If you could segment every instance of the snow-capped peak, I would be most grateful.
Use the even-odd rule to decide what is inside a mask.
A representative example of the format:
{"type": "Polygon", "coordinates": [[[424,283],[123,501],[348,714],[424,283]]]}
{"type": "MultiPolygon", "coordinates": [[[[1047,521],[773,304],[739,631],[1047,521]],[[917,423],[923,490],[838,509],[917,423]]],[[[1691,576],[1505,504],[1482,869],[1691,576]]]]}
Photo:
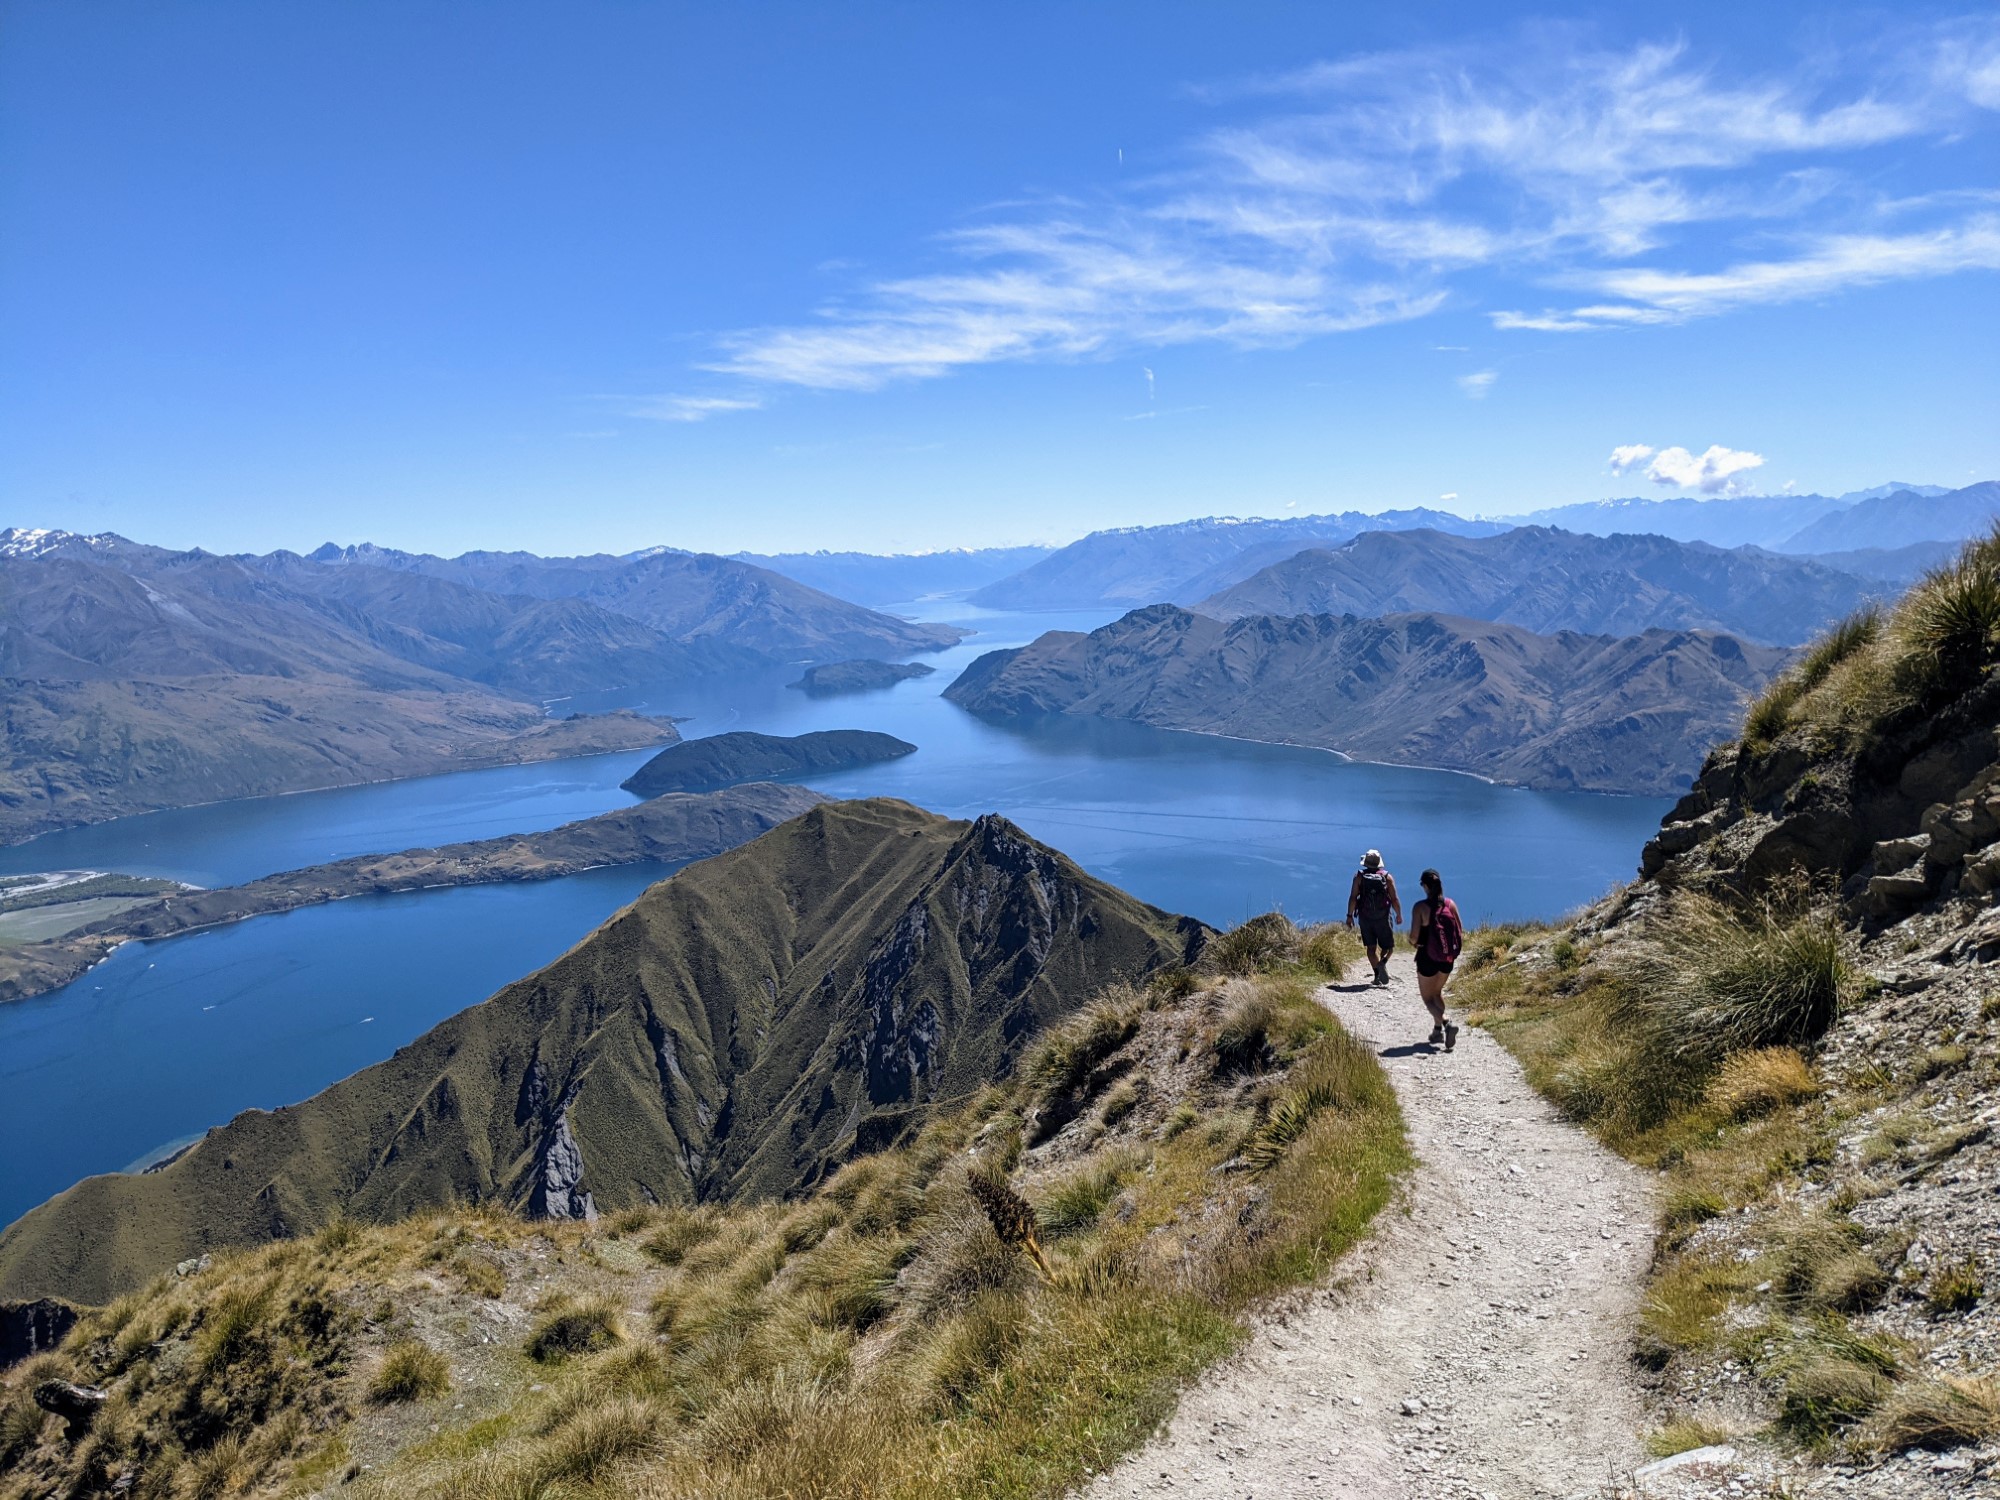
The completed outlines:
{"type": "Polygon", "coordinates": [[[31,558],[47,555],[72,546],[79,546],[98,551],[110,550],[117,539],[110,534],[84,535],[58,529],[10,527],[0,531],[0,557],[15,558],[31,558]]]}

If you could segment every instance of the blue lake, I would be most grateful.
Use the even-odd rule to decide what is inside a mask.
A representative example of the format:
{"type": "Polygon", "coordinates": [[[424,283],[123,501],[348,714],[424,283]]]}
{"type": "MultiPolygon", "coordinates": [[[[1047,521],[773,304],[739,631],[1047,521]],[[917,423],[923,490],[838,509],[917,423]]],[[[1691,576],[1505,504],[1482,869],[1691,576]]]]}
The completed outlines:
{"type": "MultiPolygon", "coordinates": [[[[1027,641],[1046,629],[1090,629],[1112,616],[988,614],[954,602],[925,602],[899,611],[968,624],[981,634],[928,660],[937,673],[876,694],[815,700],[785,686],[796,671],[576,699],[562,708],[628,706],[685,717],[683,733],[861,728],[891,732],[921,747],[906,759],[809,781],[832,796],[892,795],[956,818],[998,810],[1098,875],[1158,905],[1225,925],[1276,906],[1302,919],[1338,915],[1360,851],[1377,846],[1409,885],[1423,865],[1437,865],[1470,921],[1560,914],[1629,876],[1667,801],[1518,791],[1447,773],[1351,764],[1329,754],[1066,717],[1011,727],[977,721],[938,694],[980,652],[1027,641]]],[[[444,1017],[557,956],[667,870],[654,866],[595,872],[558,881],[357,899],[162,942],[130,945],[62,992],[0,1007],[0,1224],[89,1172],[124,1169],[244,1109],[291,1102],[387,1055],[444,1017]]],[[[617,785],[648,757],[640,752],[165,812],[57,834],[0,852],[0,872],[87,867],[163,875],[213,886],[346,856],[551,827],[633,801],[617,785]]]]}

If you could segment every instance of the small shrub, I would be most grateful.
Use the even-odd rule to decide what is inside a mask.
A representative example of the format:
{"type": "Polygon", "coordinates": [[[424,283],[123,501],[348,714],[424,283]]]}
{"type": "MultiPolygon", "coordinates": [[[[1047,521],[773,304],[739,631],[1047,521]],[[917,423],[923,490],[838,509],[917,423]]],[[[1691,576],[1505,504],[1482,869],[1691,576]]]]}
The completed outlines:
{"type": "Polygon", "coordinates": [[[1242,1151],[1245,1160],[1258,1169],[1275,1166],[1310,1127],[1315,1116],[1326,1110],[1354,1111],[1389,1107],[1384,1093],[1389,1088],[1368,1048],[1345,1032],[1336,1030],[1322,1037],[1293,1069],[1285,1090],[1242,1151]]]}
{"type": "Polygon", "coordinates": [[[1967,1257],[1938,1268],[1933,1275],[1926,1293],[1927,1305],[1933,1316],[1944,1316],[1971,1311],[1985,1294],[1985,1287],[1979,1266],[1973,1258],[1967,1257]]]}
{"type": "Polygon", "coordinates": [[[370,1399],[380,1403],[399,1403],[433,1399],[446,1393],[450,1388],[449,1367],[444,1355],[417,1340],[410,1339],[391,1344],[369,1388],[370,1399]]]}
{"type": "Polygon", "coordinates": [[[1971,1056],[1969,1049],[1962,1045],[1953,1043],[1928,1048],[1919,1061],[1916,1074],[1919,1081],[1926,1081],[1964,1066],[1971,1056]]]}
{"type": "Polygon", "coordinates": [[[1787,1047],[1759,1048],[1727,1057],[1705,1091],[1709,1105],[1736,1119],[1751,1119],[1810,1098],[1820,1090],[1809,1064],[1797,1050],[1787,1047]]]}
{"type": "Polygon", "coordinates": [[[1192,1106],[1184,1104],[1177,1107],[1165,1120],[1161,1129],[1161,1139],[1172,1140],[1198,1122],[1200,1115],[1192,1106]]]}
{"type": "Polygon", "coordinates": [[[1898,1452],[1913,1448],[1941,1450],[1981,1443],[2000,1435],[2000,1385],[1989,1379],[1946,1379],[1923,1378],[1902,1382],[1884,1401],[1869,1434],[1874,1447],[1883,1452],[1898,1452]]]}
{"type": "Polygon", "coordinates": [[[1848,1220],[1817,1215],[1805,1217],[1777,1231],[1773,1282],[1780,1294],[1794,1306],[1805,1309],[1859,1311],[1873,1304],[1887,1288],[1889,1279],[1879,1261],[1865,1249],[1865,1232],[1848,1220]]]}
{"type": "Polygon", "coordinates": [[[1943,694],[1961,692],[1978,681],[2000,647],[2000,537],[1999,533],[1969,544],[1954,562],[1932,572],[1904,596],[1891,621],[1891,644],[1896,653],[1895,672],[1898,684],[1911,692],[1920,708],[1943,694]]]}
{"type": "Polygon", "coordinates": [[[1156,971],[1147,982],[1147,994],[1163,1000],[1172,1001],[1185,999],[1199,992],[1203,986],[1201,978],[1195,971],[1183,965],[1173,964],[1156,971]]]}
{"type": "Polygon", "coordinates": [[[527,1341],[526,1350],[530,1357],[540,1362],[557,1362],[574,1356],[596,1352],[622,1340],[622,1323],[618,1309],[609,1302],[599,1298],[580,1302],[560,1303],[538,1322],[527,1341]]]}
{"type": "Polygon", "coordinates": [[[981,1294],[1018,1289],[1026,1275],[1026,1261],[1001,1241],[983,1214],[971,1203],[963,1202],[926,1228],[901,1279],[905,1301],[915,1316],[927,1320],[956,1311],[981,1294]]]}

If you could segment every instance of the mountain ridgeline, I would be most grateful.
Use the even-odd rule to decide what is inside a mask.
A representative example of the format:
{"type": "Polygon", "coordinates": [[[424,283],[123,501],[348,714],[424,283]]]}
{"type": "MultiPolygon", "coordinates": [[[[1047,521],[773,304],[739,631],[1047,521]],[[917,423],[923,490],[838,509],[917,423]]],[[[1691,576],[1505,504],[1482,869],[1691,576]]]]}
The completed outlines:
{"type": "Polygon", "coordinates": [[[1050,632],[1024,648],[980,656],[944,694],[968,710],[993,719],[1061,713],[1129,719],[1161,727],[1334,750],[1353,758],[1460,771],[1533,788],[1656,794],[1686,788],[1709,747],[1732,732],[1748,702],[1786,662],[1789,653],[1702,631],[1650,631],[1622,638],[1571,633],[1541,635],[1513,626],[1422,613],[1363,620],[1350,615],[1252,616],[1226,623],[1166,604],[1136,611],[1092,633],[1050,632]]]}
{"type": "Polygon", "coordinates": [[[1196,611],[1225,621],[1251,615],[1440,613],[1518,625],[1533,631],[1625,635],[1652,629],[1725,631],[1765,644],[1796,645],[1849,614],[1880,591],[1858,577],[1800,558],[1643,535],[1589,536],[1543,527],[1521,527],[1492,537],[1463,537],[1430,530],[1366,533],[1336,549],[1305,550],[1195,604],[1196,611]]]}
{"type": "Polygon", "coordinates": [[[673,553],[637,558],[540,559],[524,554],[471,554],[451,561],[366,547],[238,558],[144,546],[113,535],[0,531],[0,841],[158,808],[658,744],[675,738],[670,722],[623,713],[552,722],[541,708],[545,698],[792,663],[941,649],[960,637],[953,627],[909,623],[820,593],[772,572],[722,558],[673,553]]]}
{"type": "Polygon", "coordinates": [[[1032,1034],[1075,1010],[1106,984],[1193,958],[1208,929],[1126,897],[996,816],[953,822],[891,800],[824,804],[746,845],[661,881],[558,961],[441,1024],[393,1056],[294,1107],[244,1113],[156,1172],[91,1178],[20,1219],[0,1237],[0,1297],[105,1301],[192,1254],[306,1232],[341,1213],[381,1222],[448,1203],[495,1202],[538,1216],[574,1218],[650,1203],[736,1201],[791,1194],[1006,1073],[1032,1034]]]}

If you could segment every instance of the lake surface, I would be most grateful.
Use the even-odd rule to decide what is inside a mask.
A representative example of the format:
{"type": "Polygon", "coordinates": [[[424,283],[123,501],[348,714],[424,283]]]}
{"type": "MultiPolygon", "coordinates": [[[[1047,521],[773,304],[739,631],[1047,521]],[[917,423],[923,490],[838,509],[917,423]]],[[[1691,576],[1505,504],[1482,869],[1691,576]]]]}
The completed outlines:
{"type": "MultiPolygon", "coordinates": [[[[975,656],[1056,629],[1091,629],[1114,616],[989,614],[953,601],[922,601],[897,612],[967,624],[982,633],[927,660],[938,672],[879,693],[818,700],[785,686],[796,670],[706,684],[669,684],[569,701],[562,709],[628,706],[685,717],[689,737],[742,728],[789,735],[823,727],[885,730],[920,746],[914,756],[807,782],[835,797],[892,795],[956,818],[998,810],[1098,875],[1155,904],[1224,926],[1276,906],[1301,919],[1338,916],[1361,851],[1378,846],[1408,888],[1423,865],[1438,866],[1469,921],[1558,915],[1628,877],[1667,800],[1526,792],[1447,773],[1351,764],[1329,754],[1068,717],[1010,726],[981,722],[938,696],[975,656]]],[[[441,1019],[554,958],[667,870],[641,866],[525,885],[361,898],[160,942],[130,945],[62,992],[0,1007],[0,1224],[89,1172],[124,1169],[246,1109],[292,1102],[392,1052],[441,1019]]],[[[0,873],[57,868],[108,868],[216,885],[342,857],[551,827],[634,801],[618,784],[649,757],[644,751],[158,813],[52,835],[0,853],[0,873]]]]}

